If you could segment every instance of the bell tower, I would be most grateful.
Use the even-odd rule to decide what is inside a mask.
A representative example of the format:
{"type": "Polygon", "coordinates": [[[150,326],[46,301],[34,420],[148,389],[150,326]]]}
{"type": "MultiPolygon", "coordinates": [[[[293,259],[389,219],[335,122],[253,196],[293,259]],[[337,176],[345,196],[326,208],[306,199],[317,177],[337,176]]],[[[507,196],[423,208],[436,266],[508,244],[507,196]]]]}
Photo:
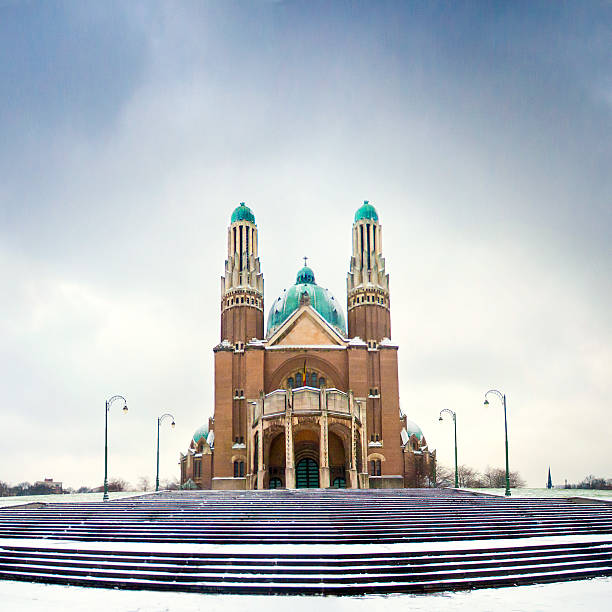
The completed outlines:
{"type": "Polygon", "coordinates": [[[263,292],[263,275],[260,269],[260,261],[258,255],[258,233],[253,212],[243,202],[233,211],[228,232],[228,253],[225,265],[225,273],[221,280],[221,341],[225,340],[233,344],[241,343],[242,347],[253,338],[264,339],[263,318],[264,301],[263,292]]]}
{"type": "Polygon", "coordinates": [[[352,245],[353,249],[347,281],[348,338],[359,337],[369,343],[378,343],[384,338],[391,338],[389,284],[389,277],[385,270],[385,261],[382,255],[382,231],[376,210],[367,200],[356,212],[353,226],[352,245]]]}

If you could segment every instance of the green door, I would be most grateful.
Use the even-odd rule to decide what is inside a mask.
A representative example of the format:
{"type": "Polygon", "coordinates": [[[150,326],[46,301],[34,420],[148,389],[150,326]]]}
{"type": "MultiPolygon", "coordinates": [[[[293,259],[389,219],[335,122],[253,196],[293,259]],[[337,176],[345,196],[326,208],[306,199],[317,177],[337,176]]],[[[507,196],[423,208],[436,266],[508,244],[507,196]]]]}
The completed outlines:
{"type": "Polygon", "coordinates": [[[296,468],[296,488],[319,488],[319,471],[317,463],[312,458],[306,458],[298,461],[296,468]]]}
{"type": "Polygon", "coordinates": [[[274,477],[269,479],[269,489],[275,489],[280,488],[282,487],[282,483],[281,479],[277,477],[274,477]]]}

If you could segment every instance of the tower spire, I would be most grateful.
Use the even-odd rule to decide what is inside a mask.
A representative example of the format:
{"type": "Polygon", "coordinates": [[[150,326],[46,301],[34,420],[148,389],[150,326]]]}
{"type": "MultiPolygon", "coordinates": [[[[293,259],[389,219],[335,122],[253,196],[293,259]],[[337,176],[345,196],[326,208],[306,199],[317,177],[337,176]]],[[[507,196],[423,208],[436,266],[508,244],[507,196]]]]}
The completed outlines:
{"type": "Polygon", "coordinates": [[[227,340],[233,343],[240,342],[245,343],[254,338],[263,338],[263,311],[264,307],[263,292],[263,276],[258,255],[258,232],[254,214],[250,208],[242,201],[232,214],[228,231],[228,252],[225,264],[225,273],[221,280],[221,340],[227,340]]]}
{"type": "Polygon", "coordinates": [[[366,199],[355,214],[352,235],[353,252],[347,277],[347,295],[348,329],[349,337],[359,337],[368,341],[379,342],[384,338],[391,338],[389,287],[389,277],[385,270],[385,260],[382,255],[382,232],[376,208],[366,199]]]}

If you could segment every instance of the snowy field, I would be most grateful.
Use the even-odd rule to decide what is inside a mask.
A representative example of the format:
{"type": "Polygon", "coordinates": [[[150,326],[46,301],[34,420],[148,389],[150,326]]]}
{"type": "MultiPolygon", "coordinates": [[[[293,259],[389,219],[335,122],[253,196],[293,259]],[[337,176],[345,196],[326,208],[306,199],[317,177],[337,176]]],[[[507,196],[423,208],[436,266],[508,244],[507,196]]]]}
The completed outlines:
{"type": "Polygon", "coordinates": [[[405,595],[346,597],[312,597],[215,595],[188,593],[106,590],[89,588],[6,581],[0,581],[0,599],[2,611],[45,612],[51,611],[86,612],[192,612],[205,610],[209,612],[231,612],[238,609],[270,612],[290,608],[292,612],[311,612],[314,608],[319,612],[371,612],[375,610],[407,610],[413,612],[533,612],[598,612],[610,609],[612,594],[612,578],[599,578],[590,580],[459,592],[424,595],[405,595]]]}
{"type": "MultiPolygon", "coordinates": [[[[589,497],[606,498],[612,501],[612,491],[608,490],[574,489],[521,488],[523,489],[512,489],[512,497],[531,497],[554,498],[579,497],[589,497]]],[[[21,496],[0,497],[0,507],[24,504],[34,502],[59,503],[92,502],[101,502],[103,493],[83,493],[81,494],[21,496]]],[[[486,488],[482,489],[460,489],[471,492],[504,496],[506,490],[494,488],[486,488]]],[[[146,493],[138,492],[109,492],[110,500],[142,495],[146,493]]]]}
{"type": "MultiPolygon", "coordinates": [[[[553,498],[582,497],[588,497],[607,498],[612,500],[612,490],[578,489],[563,489],[531,488],[520,488],[516,489],[511,489],[511,497],[530,497],[553,498]]],[[[476,493],[491,494],[496,495],[505,496],[505,489],[501,488],[491,488],[467,489],[460,489],[476,493]]]]}
{"type": "MultiPolygon", "coordinates": [[[[52,503],[64,503],[101,502],[103,497],[103,493],[81,493],[79,494],[56,494],[44,495],[18,496],[0,497],[0,507],[18,505],[35,502],[52,503]]],[[[143,492],[110,492],[108,497],[112,500],[143,495],[143,492]]]]}

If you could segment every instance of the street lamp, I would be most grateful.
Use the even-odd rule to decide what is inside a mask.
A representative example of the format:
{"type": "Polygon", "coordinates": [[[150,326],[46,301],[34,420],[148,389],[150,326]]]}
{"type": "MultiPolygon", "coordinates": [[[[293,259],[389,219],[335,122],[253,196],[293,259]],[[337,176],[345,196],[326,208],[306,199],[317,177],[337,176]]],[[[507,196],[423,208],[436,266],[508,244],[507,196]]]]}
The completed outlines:
{"type": "Polygon", "coordinates": [[[166,417],[172,419],[171,425],[173,429],[175,426],[175,421],[173,415],[166,413],[157,418],[157,461],[156,482],[156,486],[155,491],[157,492],[159,489],[159,437],[160,425],[166,417]]]}
{"type": "Polygon", "coordinates": [[[456,416],[456,412],[446,408],[440,411],[439,421],[443,421],[443,413],[447,413],[451,415],[453,420],[454,426],[454,431],[455,453],[455,485],[454,483],[455,488],[458,488],[458,473],[457,450],[457,437],[456,416]]]}
{"type": "Polygon", "coordinates": [[[108,414],[111,404],[116,400],[122,400],[124,404],[123,409],[124,414],[128,412],[127,401],[122,395],[115,395],[106,401],[105,410],[105,438],[104,461],[104,486],[103,501],[107,501],[109,499],[108,492],[108,480],[107,471],[108,463],[107,459],[108,451],[108,414]]]}
{"type": "Polygon", "coordinates": [[[506,406],[506,396],[497,390],[493,389],[486,392],[484,404],[485,406],[489,405],[487,397],[488,394],[492,393],[498,396],[502,402],[504,410],[505,443],[506,476],[505,475],[506,482],[506,486],[505,495],[510,497],[511,493],[510,488],[509,470],[508,447],[507,421],[506,406]]]}

